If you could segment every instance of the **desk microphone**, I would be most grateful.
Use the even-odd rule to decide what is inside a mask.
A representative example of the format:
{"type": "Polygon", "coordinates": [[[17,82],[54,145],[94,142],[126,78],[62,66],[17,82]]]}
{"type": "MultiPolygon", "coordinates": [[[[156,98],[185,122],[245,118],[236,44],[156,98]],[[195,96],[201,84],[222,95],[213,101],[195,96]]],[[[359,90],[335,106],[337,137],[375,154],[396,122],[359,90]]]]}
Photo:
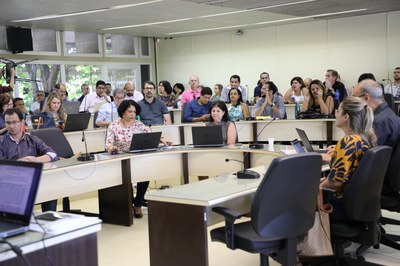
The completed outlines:
{"type": "MultiPolygon", "coordinates": [[[[252,170],[244,169],[245,170],[241,170],[237,171],[236,175],[238,179],[256,179],[260,177],[260,174],[252,170]]],[[[225,162],[235,161],[243,164],[244,166],[244,162],[239,160],[227,158],[226,157],[225,162]]],[[[244,156],[247,156],[248,152],[247,154],[244,156]]]]}
{"type": "Polygon", "coordinates": [[[257,134],[256,138],[253,144],[250,144],[249,147],[251,149],[263,149],[264,145],[260,143],[259,145],[258,140],[258,138],[267,126],[271,124],[275,119],[276,121],[276,117],[273,117],[275,118],[271,118],[273,119],[267,123],[266,124],[259,133],[260,134],[257,134]]]}
{"type": "Polygon", "coordinates": [[[84,131],[82,131],[82,142],[84,142],[85,146],[85,151],[86,153],[80,155],[77,159],[79,161],[89,161],[94,160],[94,155],[92,155],[89,153],[88,152],[87,146],[87,142],[86,140],[84,131]]]}

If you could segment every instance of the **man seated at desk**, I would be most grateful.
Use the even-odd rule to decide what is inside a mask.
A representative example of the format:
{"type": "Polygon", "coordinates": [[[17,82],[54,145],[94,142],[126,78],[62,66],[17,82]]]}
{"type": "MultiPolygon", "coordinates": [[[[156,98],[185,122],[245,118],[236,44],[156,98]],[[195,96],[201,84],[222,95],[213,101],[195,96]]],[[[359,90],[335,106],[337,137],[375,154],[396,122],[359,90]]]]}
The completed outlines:
{"type": "MultiPolygon", "coordinates": [[[[5,122],[8,132],[4,136],[0,136],[0,158],[12,160],[16,160],[36,162],[46,163],[47,162],[52,162],[58,160],[58,156],[54,150],[46,145],[43,141],[35,136],[23,133],[22,126],[25,122],[23,115],[17,108],[13,108],[5,111],[5,122]]],[[[43,211],[52,210],[56,212],[57,200],[52,200],[47,202],[43,202],[41,206],[43,211]]]]}
{"type": "Polygon", "coordinates": [[[166,105],[164,101],[160,100],[159,98],[155,98],[156,91],[155,90],[155,84],[151,81],[145,81],[143,86],[143,90],[144,98],[140,101],[138,103],[141,108],[140,120],[147,126],[156,125],[171,124],[171,119],[170,114],[166,105]]]}
{"type": "Polygon", "coordinates": [[[99,108],[98,115],[96,121],[96,125],[100,127],[106,127],[112,122],[119,119],[118,111],[118,107],[125,98],[125,91],[122,89],[116,89],[113,91],[113,95],[114,101],[104,104],[99,108]]]}
{"type": "Polygon", "coordinates": [[[208,87],[204,87],[201,91],[201,96],[196,99],[193,100],[188,103],[184,110],[184,122],[204,122],[209,121],[209,117],[210,117],[209,113],[208,113],[212,103],[210,101],[212,94],[212,90],[208,87]]]}
{"type": "Polygon", "coordinates": [[[286,113],[283,96],[278,92],[278,89],[274,83],[269,81],[270,82],[266,82],[262,88],[262,92],[263,96],[260,98],[258,100],[254,107],[254,116],[269,116],[274,118],[283,119],[286,113]]]}
{"type": "Polygon", "coordinates": [[[106,95],[105,90],[105,82],[101,80],[100,80],[96,82],[96,88],[95,92],[90,93],[86,95],[82,101],[80,106],[79,108],[79,112],[88,112],[93,113],[94,111],[95,105],[96,103],[100,103],[111,102],[111,99],[106,95]]]}

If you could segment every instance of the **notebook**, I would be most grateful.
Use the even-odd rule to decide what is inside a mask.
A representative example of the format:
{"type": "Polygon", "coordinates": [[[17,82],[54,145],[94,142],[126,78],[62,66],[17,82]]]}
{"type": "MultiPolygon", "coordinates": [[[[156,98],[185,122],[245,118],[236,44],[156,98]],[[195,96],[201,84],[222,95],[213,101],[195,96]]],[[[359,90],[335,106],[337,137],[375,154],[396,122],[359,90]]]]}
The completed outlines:
{"type": "Polygon", "coordinates": [[[155,151],[157,150],[159,145],[162,132],[151,132],[149,133],[145,133],[133,134],[132,136],[131,145],[129,149],[129,152],[134,153],[142,152],[155,151]]]}
{"type": "Polygon", "coordinates": [[[67,114],[75,114],[79,113],[79,107],[81,103],[79,102],[63,102],[63,106],[64,110],[67,114]]]}
{"type": "Polygon", "coordinates": [[[314,150],[314,149],[311,144],[308,137],[307,136],[304,130],[297,128],[296,129],[296,130],[307,152],[311,152],[324,153],[327,151],[325,150],[314,150]]]}
{"type": "Polygon", "coordinates": [[[199,127],[192,127],[192,138],[194,147],[221,147],[224,145],[223,142],[222,127],[220,126],[201,126],[199,127]]]}
{"type": "Polygon", "coordinates": [[[29,230],[29,225],[42,172],[43,163],[39,163],[5,160],[0,160],[0,238],[3,238],[23,233],[29,230]]]}
{"type": "Polygon", "coordinates": [[[76,131],[82,131],[86,129],[87,129],[91,115],[91,113],[79,113],[75,114],[70,114],[67,116],[67,120],[63,131],[65,132],[76,131]]]}

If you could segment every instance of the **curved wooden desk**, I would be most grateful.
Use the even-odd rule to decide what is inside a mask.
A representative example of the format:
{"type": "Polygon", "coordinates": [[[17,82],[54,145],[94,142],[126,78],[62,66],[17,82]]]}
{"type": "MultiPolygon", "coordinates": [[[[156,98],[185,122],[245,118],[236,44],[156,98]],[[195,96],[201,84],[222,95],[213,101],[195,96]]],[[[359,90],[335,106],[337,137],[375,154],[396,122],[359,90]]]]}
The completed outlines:
{"type": "Polygon", "coordinates": [[[118,155],[96,154],[96,160],[91,162],[79,162],[74,158],[68,159],[46,164],[43,173],[36,201],[38,203],[49,200],[85,193],[98,190],[99,194],[99,207],[100,217],[104,222],[125,225],[133,224],[132,216],[132,183],[167,178],[181,178],[181,183],[188,183],[189,176],[196,176],[200,175],[213,177],[224,173],[237,171],[243,168],[242,163],[234,162],[225,163],[225,157],[241,161],[245,161],[246,167],[266,165],[274,158],[284,154],[261,150],[251,150],[243,146],[239,146],[211,149],[197,149],[183,146],[164,151],[136,154],[122,154],[118,155]]]}
{"type": "MultiPolygon", "coordinates": [[[[256,139],[260,142],[266,142],[268,138],[275,138],[276,141],[290,141],[298,137],[297,133],[295,129],[297,127],[306,131],[310,141],[320,141],[327,142],[328,145],[337,140],[343,136],[343,132],[334,126],[334,119],[329,119],[289,120],[276,120],[268,125],[269,121],[241,121],[236,123],[237,130],[239,138],[239,142],[246,143],[252,142],[256,139]]],[[[176,145],[189,145],[193,143],[192,138],[191,127],[205,125],[202,123],[186,123],[178,125],[174,124],[173,125],[151,126],[152,131],[157,132],[161,131],[163,136],[171,140],[176,145]]],[[[85,131],[87,145],[89,152],[99,152],[104,151],[104,146],[106,131],[105,129],[99,128],[85,131]]],[[[69,132],[64,134],[73,148],[74,153],[85,152],[84,142],[82,142],[82,132],[69,132]]]]}

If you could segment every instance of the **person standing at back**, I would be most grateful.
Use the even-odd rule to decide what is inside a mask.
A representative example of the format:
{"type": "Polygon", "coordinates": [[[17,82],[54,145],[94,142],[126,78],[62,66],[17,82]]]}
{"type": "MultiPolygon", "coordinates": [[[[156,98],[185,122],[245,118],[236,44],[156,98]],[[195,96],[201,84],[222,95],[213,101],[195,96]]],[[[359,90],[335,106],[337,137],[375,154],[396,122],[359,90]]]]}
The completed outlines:
{"type": "Polygon", "coordinates": [[[147,126],[169,124],[171,124],[171,118],[167,107],[164,101],[158,98],[155,98],[156,93],[156,89],[155,84],[151,81],[144,81],[143,87],[144,99],[138,102],[138,103],[141,108],[140,120],[147,126]]]}
{"type": "Polygon", "coordinates": [[[391,82],[384,87],[384,89],[385,93],[390,94],[391,94],[396,98],[400,98],[400,67],[396,67],[394,70],[394,79],[393,83],[391,82]]]}

